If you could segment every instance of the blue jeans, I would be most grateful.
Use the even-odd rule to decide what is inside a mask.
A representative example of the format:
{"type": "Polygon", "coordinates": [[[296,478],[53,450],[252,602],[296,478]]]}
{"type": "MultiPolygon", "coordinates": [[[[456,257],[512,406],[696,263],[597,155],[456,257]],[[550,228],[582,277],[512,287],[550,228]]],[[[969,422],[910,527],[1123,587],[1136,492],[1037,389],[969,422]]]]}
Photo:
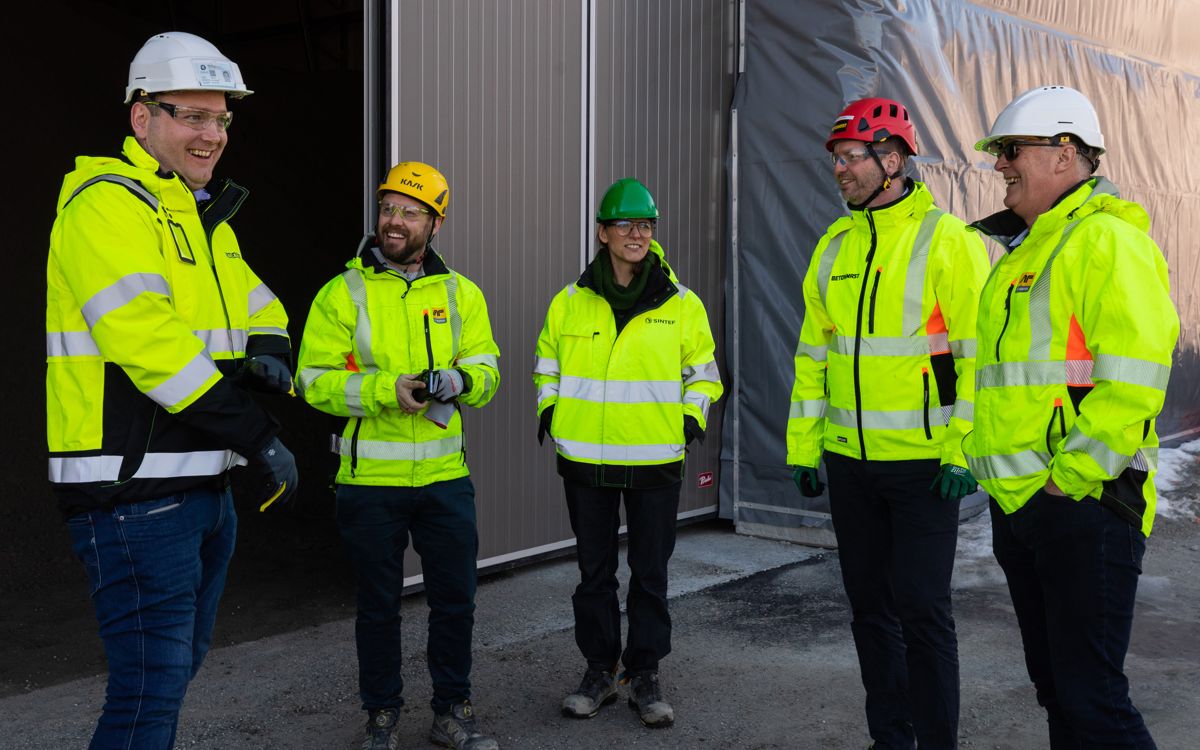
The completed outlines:
{"type": "Polygon", "coordinates": [[[404,582],[403,560],[410,533],[421,560],[426,599],[429,606],[427,660],[433,688],[431,706],[436,713],[446,713],[453,704],[469,699],[478,548],[473,485],[469,476],[419,487],[337,486],[337,520],[343,541],[355,571],[357,586],[357,614],[355,628],[362,707],[367,710],[402,706],[401,603],[404,582]]]}
{"type": "Polygon", "coordinates": [[[1046,709],[1051,750],[1152,750],[1156,747],[1139,713],[1130,700],[1123,665],[1129,645],[1137,583],[1146,541],[1141,531],[1092,499],[1076,500],[1038,492],[1021,508],[1007,516],[993,500],[990,504],[995,556],[1006,576],[1024,647],[1027,670],[1035,686],[1038,703],[1046,709]]]}
{"type": "Polygon", "coordinates": [[[923,750],[945,750],[958,747],[959,673],[956,632],[952,612],[950,584],[957,541],[959,503],[946,501],[929,488],[940,464],[937,460],[865,461],[825,452],[831,510],[844,586],[853,612],[851,626],[866,694],[866,712],[870,734],[879,750],[910,750],[916,744],[923,750]]]}
{"type": "Polygon", "coordinates": [[[74,551],[85,567],[109,669],[106,701],[91,742],[90,749],[171,750],[184,694],[209,648],[218,605],[235,544],[237,522],[230,490],[196,489],[153,500],[79,514],[67,520],[74,551]]]}
{"type": "Polygon", "coordinates": [[[611,671],[617,664],[618,656],[629,673],[657,671],[660,660],[671,652],[672,624],[668,608],[668,564],[674,550],[681,483],[654,489],[593,487],[564,479],[564,489],[572,529],[576,536],[578,564],[581,580],[572,597],[576,642],[589,667],[611,671]],[[627,599],[628,639],[622,654],[618,582],[620,508],[623,497],[626,514],[630,579],[627,599]]]}

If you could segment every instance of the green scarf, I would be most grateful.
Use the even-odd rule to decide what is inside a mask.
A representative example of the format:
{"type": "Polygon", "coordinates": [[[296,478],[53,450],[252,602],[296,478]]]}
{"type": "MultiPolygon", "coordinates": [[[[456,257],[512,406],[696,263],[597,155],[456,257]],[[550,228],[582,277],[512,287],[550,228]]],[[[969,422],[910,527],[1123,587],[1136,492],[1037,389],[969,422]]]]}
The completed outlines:
{"type": "Polygon", "coordinates": [[[633,279],[628,287],[621,286],[616,282],[609,252],[606,248],[598,252],[594,266],[597,285],[602,295],[614,310],[628,310],[636,304],[644,292],[648,278],[655,264],[651,259],[652,253],[648,252],[646,258],[635,267],[633,279]]]}

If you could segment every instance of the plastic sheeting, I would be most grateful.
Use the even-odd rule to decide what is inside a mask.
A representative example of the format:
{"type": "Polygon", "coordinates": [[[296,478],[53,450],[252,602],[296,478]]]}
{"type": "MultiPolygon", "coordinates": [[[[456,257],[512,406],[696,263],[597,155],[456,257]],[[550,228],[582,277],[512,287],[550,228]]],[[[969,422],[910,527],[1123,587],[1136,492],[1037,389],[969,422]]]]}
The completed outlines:
{"type": "Polygon", "coordinates": [[[941,207],[970,222],[1002,209],[1003,183],[990,158],[971,149],[1015,94],[1039,85],[1065,84],[1083,91],[1097,107],[1108,149],[1098,171],[1150,212],[1153,236],[1165,253],[1182,330],[1159,432],[1163,437],[1200,432],[1200,207],[1191,128],[1200,121],[1200,4],[1194,0],[1078,0],[997,0],[978,2],[947,0],[838,1],[746,0],[744,7],[744,64],[735,90],[730,168],[734,220],[727,287],[727,353],[736,385],[725,411],[721,511],[743,530],[774,529],[774,535],[817,543],[830,543],[826,500],[805,501],[794,488],[785,458],[785,433],[795,348],[803,312],[800,285],[818,237],[846,209],[835,186],[823,144],[832,120],[848,102],[864,96],[887,96],[904,102],[914,117],[920,154],[912,166],[941,207]]]}

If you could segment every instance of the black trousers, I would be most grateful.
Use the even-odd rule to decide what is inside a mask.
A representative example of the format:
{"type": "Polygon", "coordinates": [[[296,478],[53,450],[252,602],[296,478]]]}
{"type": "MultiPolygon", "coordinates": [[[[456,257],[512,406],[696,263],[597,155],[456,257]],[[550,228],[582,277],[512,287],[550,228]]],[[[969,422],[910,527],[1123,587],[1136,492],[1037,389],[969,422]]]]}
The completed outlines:
{"type": "Polygon", "coordinates": [[[667,600],[668,561],[673,553],[681,483],[654,489],[632,489],[593,487],[564,480],[565,493],[572,529],[575,534],[581,580],[572,598],[575,620],[576,643],[590,667],[607,670],[615,667],[619,659],[629,673],[657,670],[659,661],[671,651],[671,623],[667,600]],[[628,620],[628,642],[622,654],[620,615],[618,596],[619,508],[623,497],[625,506],[628,544],[627,559],[631,572],[626,604],[628,620]]]}
{"type": "Polygon", "coordinates": [[[1022,638],[1028,673],[1035,685],[1038,703],[1046,709],[1051,750],[1154,750],[1156,745],[1129,696],[1129,686],[1123,667],[1130,640],[1137,585],[1146,544],[1142,531],[1090,498],[1079,501],[1038,492],[1021,508],[1007,516],[994,501],[990,502],[995,556],[1006,576],[1022,638]]]}
{"type": "Polygon", "coordinates": [[[950,584],[957,541],[959,503],[947,502],[929,488],[940,464],[937,460],[863,461],[826,452],[825,456],[832,514],[845,589],[852,608],[852,630],[866,694],[867,726],[878,750],[912,750],[915,740],[922,750],[957,748],[959,701],[959,674],[956,636],[951,604],[950,584]]]}

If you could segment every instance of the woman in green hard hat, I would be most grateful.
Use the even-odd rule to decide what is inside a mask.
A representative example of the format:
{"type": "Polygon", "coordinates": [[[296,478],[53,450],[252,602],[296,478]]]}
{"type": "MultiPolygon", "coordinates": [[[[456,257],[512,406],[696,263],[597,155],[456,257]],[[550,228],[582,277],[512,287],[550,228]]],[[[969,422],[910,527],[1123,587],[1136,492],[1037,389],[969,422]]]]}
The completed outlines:
{"type": "Polygon", "coordinates": [[[673,708],[663,699],[658,676],[658,662],[670,652],[671,623],[667,603],[667,565],[673,550],[686,444],[704,437],[709,406],[723,394],[710,326],[701,299],[678,281],[655,237],[659,213],[650,191],[636,179],[623,178],[607,189],[597,213],[598,253],[579,278],[553,297],[538,341],[533,377],[538,393],[539,443],[549,434],[556,445],[558,473],[562,476],[571,524],[576,537],[581,581],[573,596],[576,641],[587,664],[580,686],[563,701],[563,715],[588,719],[617,696],[616,675],[619,662],[624,668],[623,682],[630,686],[629,704],[647,727],[668,727],[674,722],[673,708]],[[624,499],[631,575],[627,599],[628,635],[622,652],[617,579],[619,508],[624,499]]]}

